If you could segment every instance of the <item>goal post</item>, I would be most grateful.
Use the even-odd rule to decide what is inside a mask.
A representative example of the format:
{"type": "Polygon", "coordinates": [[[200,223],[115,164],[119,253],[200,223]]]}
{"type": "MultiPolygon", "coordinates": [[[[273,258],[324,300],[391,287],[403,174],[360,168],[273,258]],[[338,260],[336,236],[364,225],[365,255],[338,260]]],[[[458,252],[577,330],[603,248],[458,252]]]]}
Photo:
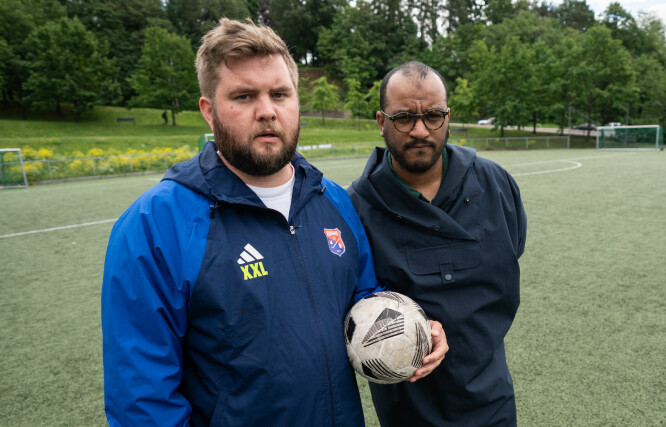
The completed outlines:
{"type": "Polygon", "coordinates": [[[23,188],[28,187],[28,182],[25,168],[22,156],[21,149],[17,148],[5,148],[0,150],[0,189],[9,188],[23,188]]]}
{"type": "Polygon", "coordinates": [[[661,126],[657,125],[638,125],[636,126],[608,126],[598,127],[596,141],[597,150],[663,150],[663,132],[661,126]]]}
{"type": "Polygon", "coordinates": [[[212,133],[206,133],[199,138],[198,147],[200,153],[203,149],[206,143],[211,140],[214,140],[214,134],[212,133]]]}

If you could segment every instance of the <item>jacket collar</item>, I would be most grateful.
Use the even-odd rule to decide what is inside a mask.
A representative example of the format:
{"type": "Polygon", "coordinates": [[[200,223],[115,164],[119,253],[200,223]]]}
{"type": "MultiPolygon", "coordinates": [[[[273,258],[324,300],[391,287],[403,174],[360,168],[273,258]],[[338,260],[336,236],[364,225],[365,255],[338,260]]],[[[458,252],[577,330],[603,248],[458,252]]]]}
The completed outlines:
{"type": "MultiPolygon", "coordinates": [[[[226,167],[217,154],[217,151],[213,142],[208,142],[200,153],[188,161],[173,166],[162,179],[173,180],[215,201],[231,203],[238,203],[259,206],[265,206],[259,198],[239,177],[226,167]]],[[[311,165],[302,155],[296,153],[291,163],[294,167],[295,179],[292,201],[292,210],[296,200],[301,205],[307,201],[315,191],[321,188],[322,173],[311,165]]]]}
{"type": "Polygon", "coordinates": [[[417,227],[431,229],[453,239],[474,240],[476,239],[459,225],[441,208],[442,204],[436,203],[451,198],[457,197],[459,191],[452,191],[458,188],[472,163],[469,150],[458,151],[459,147],[446,145],[451,157],[448,170],[439,191],[432,204],[426,202],[415,197],[400,183],[395,175],[391,172],[386,153],[387,149],[383,147],[376,147],[369,159],[362,176],[352,184],[352,189],[376,208],[385,212],[401,221],[406,221],[417,227]]]}

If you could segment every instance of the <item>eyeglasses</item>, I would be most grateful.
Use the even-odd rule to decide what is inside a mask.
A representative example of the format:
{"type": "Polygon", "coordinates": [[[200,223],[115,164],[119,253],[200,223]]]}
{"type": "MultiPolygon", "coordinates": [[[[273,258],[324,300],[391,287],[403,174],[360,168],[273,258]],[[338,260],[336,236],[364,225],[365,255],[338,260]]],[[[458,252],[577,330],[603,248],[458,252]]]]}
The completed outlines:
{"type": "Polygon", "coordinates": [[[429,110],[421,114],[417,114],[405,112],[396,113],[395,115],[389,115],[382,110],[380,110],[383,115],[394,123],[396,130],[402,133],[410,133],[415,126],[417,119],[421,119],[428,130],[436,130],[442,127],[446,118],[450,111],[450,107],[445,110],[437,109],[429,110]]]}

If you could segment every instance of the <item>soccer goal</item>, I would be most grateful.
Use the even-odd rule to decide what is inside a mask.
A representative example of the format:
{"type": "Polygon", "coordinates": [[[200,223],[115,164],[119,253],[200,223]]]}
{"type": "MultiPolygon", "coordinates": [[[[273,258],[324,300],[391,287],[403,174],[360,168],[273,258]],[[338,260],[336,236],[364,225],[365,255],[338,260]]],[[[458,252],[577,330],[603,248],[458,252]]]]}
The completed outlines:
{"type": "Polygon", "coordinates": [[[657,125],[640,125],[636,126],[613,126],[615,127],[606,126],[597,128],[597,133],[596,144],[598,150],[663,150],[663,132],[661,126],[657,125]]]}
{"type": "Polygon", "coordinates": [[[0,149],[0,189],[9,188],[13,188],[28,187],[28,182],[21,151],[19,148],[8,148],[4,149],[0,149]]]}
{"type": "Polygon", "coordinates": [[[208,141],[214,140],[214,134],[210,133],[206,133],[199,138],[198,146],[199,152],[201,152],[208,141]]]}

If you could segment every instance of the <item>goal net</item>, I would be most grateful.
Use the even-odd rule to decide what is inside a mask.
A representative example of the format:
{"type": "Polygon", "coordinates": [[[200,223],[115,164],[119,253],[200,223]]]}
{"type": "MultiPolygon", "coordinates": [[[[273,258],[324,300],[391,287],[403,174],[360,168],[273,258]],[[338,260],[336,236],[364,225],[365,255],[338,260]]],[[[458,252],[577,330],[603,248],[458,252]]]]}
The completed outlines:
{"type": "Polygon", "coordinates": [[[663,133],[662,128],[658,125],[641,125],[637,126],[613,126],[615,127],[606,126],[597,128],[597,137],[596,141],[598,150],[663,150],[663,133]]]}
{"type": "Polygon", "coordinates": [[[7,188],[28,187],[28,182],[20,148],[8,148],[6,149],[0,149],[0,189],[7,188]]]}
{"type": "Polygon", "coordinates": [[[201,152],[207,142],[214,139],[214,134],[210,133],[206,133],[199,138],[198,146],[199,152],[201,152]]]}

